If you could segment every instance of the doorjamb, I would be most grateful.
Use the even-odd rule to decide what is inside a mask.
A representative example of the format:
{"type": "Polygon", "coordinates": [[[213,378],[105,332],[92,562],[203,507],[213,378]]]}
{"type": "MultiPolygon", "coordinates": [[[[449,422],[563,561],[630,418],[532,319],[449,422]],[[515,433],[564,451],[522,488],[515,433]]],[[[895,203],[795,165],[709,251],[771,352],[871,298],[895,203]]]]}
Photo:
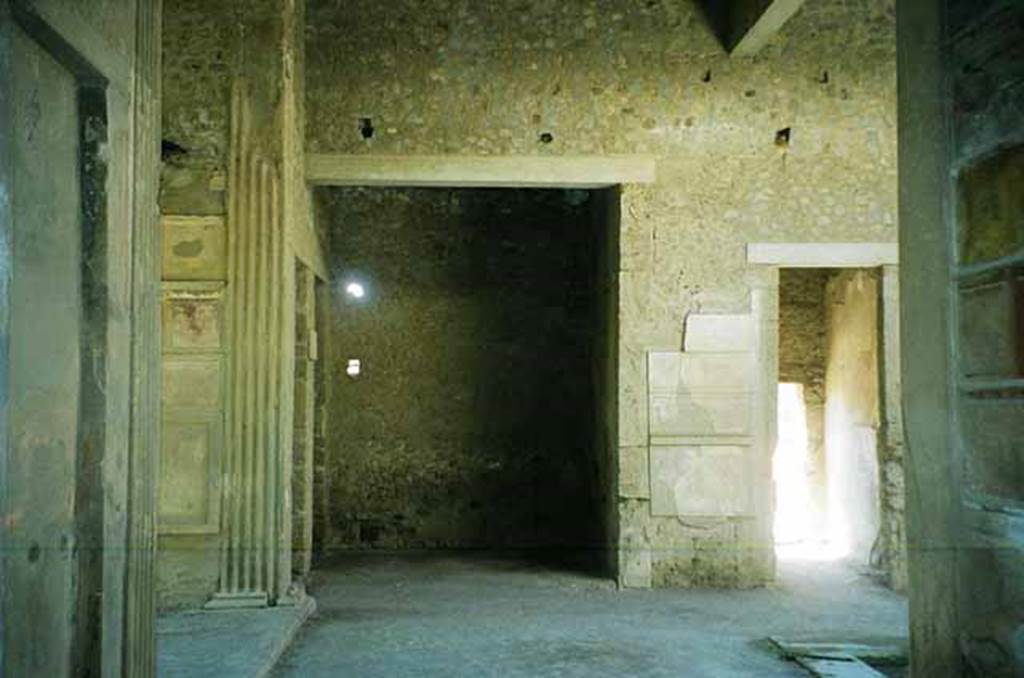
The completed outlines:
{"type": "MultiPolygon", "coordinates": [[[[880,421],[886,444],[903,446],[903,428],[901,404],[899,285],[899,259],[898,244],[877,242],[853,243],[799,242],[795,243],[747,243],[747,262],[752,268],[769,274],[761,277],[777,299],[779,282],[778,270],[782,268],[850,268],[879,270],[878,323],[878,383],[880,421]]],[[[767,350],[774,358],[772,365],[778,364],[778,323],[776,318],[773,327],[766,328],[767,350]]],[[[769,407],[775,407],[775,399],[773,391],[769,407]]]]}

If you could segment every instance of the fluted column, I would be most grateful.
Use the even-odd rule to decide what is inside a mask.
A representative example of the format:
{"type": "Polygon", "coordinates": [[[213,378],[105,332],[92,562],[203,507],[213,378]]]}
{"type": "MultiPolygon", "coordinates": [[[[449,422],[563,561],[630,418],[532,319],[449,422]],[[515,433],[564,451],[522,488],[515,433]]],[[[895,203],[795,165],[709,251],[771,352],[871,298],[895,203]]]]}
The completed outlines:
{"type": "Polygon", "coordinates": [[[121,665],[112,657],[104,658],[104,675],[120,675],[144,678],[157,675],[155,630],[156,600],[155,584],[157,490],[160,442],[160,318],[159,314],[161,245],[157,194],[159,185],[161,122],[161,28],[162,0],[140,0],[137,4],[132,126],[133,155],[132,318],[132,340],[131,433],[128,476],[129,507],[124,609],[123,642],[120,654],[121,665]]]}
{"type": "Polygon", "coordinates": [[[260,606],[278,597],[276,572],[279,543],[279,511],[282,455],[278,434],[281,303],[283,249],[281,189],[277,164],[260,147],[254,125],[249,85],[240,78],[233,91],[231,161],[229,172],[228,242],[228,333],[231,355],[228,372],[228,428],[222,520],[222,542],[219,589],[209,607],[260,606]]]}

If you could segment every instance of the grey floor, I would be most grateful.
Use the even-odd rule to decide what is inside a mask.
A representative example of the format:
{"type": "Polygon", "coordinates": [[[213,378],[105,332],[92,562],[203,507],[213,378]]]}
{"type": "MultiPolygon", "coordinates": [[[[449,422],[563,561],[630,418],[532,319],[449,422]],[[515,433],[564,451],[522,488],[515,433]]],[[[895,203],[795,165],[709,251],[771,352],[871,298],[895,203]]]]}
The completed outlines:
{"type": "Polygon", "coordinates": [[[841,563],[781,562],[779,584],[755,591],[616,590],[611,582],[576,572],[509,558],[390,555],[347,556],[318,571],[312,583],[318,609],[278,664],[275,676],[533,676],[805,676],[801,669],[775,656],[763,641],[769,635],[811,640],[860,640],[906,638],[906,601],[841,563]]]}
{"type": "Polygon", "coordinates": [[[158,674],[161,678],[254,678],[267,675],[312,609],[312,601],[307,599],[300,604],[260,609],[182,611],[160,615],[157,620],[158,674]]]}

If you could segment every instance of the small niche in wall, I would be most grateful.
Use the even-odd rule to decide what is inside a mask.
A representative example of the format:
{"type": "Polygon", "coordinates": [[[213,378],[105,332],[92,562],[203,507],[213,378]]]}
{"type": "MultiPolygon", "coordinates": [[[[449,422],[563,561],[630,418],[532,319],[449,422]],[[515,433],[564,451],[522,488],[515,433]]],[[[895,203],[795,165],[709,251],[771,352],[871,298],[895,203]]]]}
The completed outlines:
{"type": "Polygon", "coordinates": [[[371,140],[375,134],[375,130],[372,119],[368,117],[362,117],[364,118],[359,118],[358,127],[361,137],[365,140],[371,140]]]}

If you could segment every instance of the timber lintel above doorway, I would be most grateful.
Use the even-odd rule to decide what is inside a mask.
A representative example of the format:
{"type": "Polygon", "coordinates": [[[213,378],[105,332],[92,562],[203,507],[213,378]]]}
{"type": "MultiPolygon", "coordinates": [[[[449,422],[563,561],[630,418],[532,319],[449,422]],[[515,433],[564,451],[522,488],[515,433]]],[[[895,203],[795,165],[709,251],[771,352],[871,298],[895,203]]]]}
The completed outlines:
{"type": "Polygon", "coordinates": [[[650,156],[384,156],[328,154],[306,154],[306,181],[315,186],[367,186],[519,188],[575,188],[586,189],[603,188],[623,184],[650,184],[656,181],[656,160],[650,156]]]}
{"type": "Polygon", "coordinates": [[[899,264],[898,244],[881,242],[841,243],[813,242],[815,243],[748,243],[747,248],[747,263],[792,268],[868,268],[899,264]]]}

